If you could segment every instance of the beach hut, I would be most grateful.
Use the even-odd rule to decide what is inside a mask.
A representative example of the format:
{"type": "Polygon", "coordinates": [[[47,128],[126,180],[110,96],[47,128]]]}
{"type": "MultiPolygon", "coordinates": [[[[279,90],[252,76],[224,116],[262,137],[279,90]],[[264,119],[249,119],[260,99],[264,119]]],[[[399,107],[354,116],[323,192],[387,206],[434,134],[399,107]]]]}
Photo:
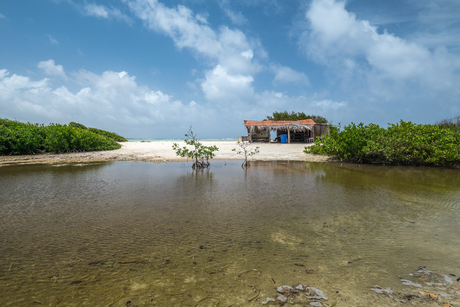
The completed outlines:
{"type": "Polygon", "coordinates": [[[244,126],[247,128],[248,136],[243,138],[251,142],[271,142],[270,137],[270,131],[277,131],[276,141],[280,141],[286,138],[286,143],[297,142],[302,142],[306,143],[314,141],[316,137],[320,136],[327,133],[327,124],[317,124],[311,119],[305,119],[296,121],[268,120],[260,121],[244,120],[244,126]],[[286,137],[281,136],[286,134],[286,137]]]}

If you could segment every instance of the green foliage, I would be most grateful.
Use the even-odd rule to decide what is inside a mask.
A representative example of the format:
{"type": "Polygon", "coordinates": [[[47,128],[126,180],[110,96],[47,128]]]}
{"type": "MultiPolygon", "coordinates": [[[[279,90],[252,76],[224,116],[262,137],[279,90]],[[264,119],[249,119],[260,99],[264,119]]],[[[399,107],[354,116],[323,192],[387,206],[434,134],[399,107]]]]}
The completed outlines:
{"type": "Polygon", "coordinates": [[[44,125],[33,124],[27,123],[27,124],[16,121],[13,121],[5,119],[0,119],[0,154],[35,153],[37,148],[40,149],[40,146],[43,142],[44,135],[42,131],[44,125]]]}
{"type": "Polygon", "coordinates": [[[0,154],[30,154],[40,152],[53,152],[57,153],[64,152],[92,151],[118,149],[122,146],[112,139],[92,132],[87,129],[83,129],[70,125],[51,124],[47,126],[40,124],[25,123],[4,119],[0,119],[0,154]]]}
{"type": "Polygon", "coordinates": [[[127,139],[126,139],[119,135],[115,133],[95,128],[88,128],[85,126],[79,123],[74,122],[70,122],[69,125],[71,127],[82,129],[88,129],[89,131],[102,136],[112,139],[117,142],[127,142],[127,139]]]}
{"type": "Polygon", "coordinates": [[[272,116],[267,116],[266,120],[290,120],[294,121],[306,119],[311,119],[317,123],[328,123],[327,119],[321,116],[313,115],[307,115],[303,112],[297,112],[297,113],[293,111],[289,113],[286,111],[282,112],[278,112],[274,111],[272,116]]]}
{"type": "Polygon", "coordinates": [[[127,139],[115,133],[95,128],[88,128],[89,131],[102,136],[112,139],[117,142],[127,142],[127,139]]]}
{"type": "Polygon", "coordinates": [[[317,139],[313,146],[304,148],[306,153],[325,154],[335,156],[346,161],[361,163],[376,163],[422,165],[451,166],[460,165],[460,133],[435,125],[419,125],[401,120],[398,124],[390,124],[386,129],[374,124],[365,125],[361,123],[357,125],[353,123],[344,127],[343,131],[340,131],[340,126],[330,128],[330,135],[324,135],[321,139],[317,139]]]}
{"type": "Polygon", "coordinates": [[[185,135],[186,139],[184,141],[188,146],[192,146],[191,149],[186,146],[180,148],[178,144],[174,143],[172,147],[178,156],[190,158],[195,160],[192,166],[193,169],[197,168],[198,169],[209,167],[210,163],[209,162],[210,159],[214,158],[215,154],[214,152],[220,150],[215,146],[205,146],[197,139],[197,135],[193,133],[191,126],[188,131],[185,135]]]}
{"type": "Polygon", "coordinates": [[[255,155],[259,153],[259,147],[252,149],[247,147],[251,144],[250,143],[245,141],[241,142],[238,141],[237,145],[238,143],[239,148],[234,148],[231,150],[237,153],[235,154],[244,155],[244,161],[242,165],[243,168],[246,168],[250,166],[249,162],[248,161],[248,157],[254,156],[255,155]]]}
{"type": "Polygon", "coordinates": [[[70,122],[69,125],[71,127],[83,129],[88,129],[87,127],[79,123],[74,122],[70,122]]]}
{"type": "Polygon", "coordinates": [[[460,134],[460,116],[455,117],[450,119],[444,119],[435,123],[435,125],[437,125],[443,128],[449,129],[455,132],[459,132],[460,134]]]}

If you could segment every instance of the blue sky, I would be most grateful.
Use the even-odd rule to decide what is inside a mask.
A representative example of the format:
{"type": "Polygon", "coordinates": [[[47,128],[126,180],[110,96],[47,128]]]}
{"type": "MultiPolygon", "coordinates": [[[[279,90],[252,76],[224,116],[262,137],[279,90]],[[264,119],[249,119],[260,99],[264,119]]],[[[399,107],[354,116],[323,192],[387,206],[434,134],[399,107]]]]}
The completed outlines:
{"type": "Polygon", "coordinates": [[[193,0],[171,1],[149,0],[103,0],[87,1],[65,0],[21,0],[0,2],[0,117],[40,123],[66,123],[74,121],[93,127],[114,131],[126,137],[153,138],[180,138],[191,124],[200,138],[233,138],[246,133],[242,123],[244,119],[261,120],[274,111],[297,111],[324,116],[334,124],[355,122],[376,123],[385,126],[403,119],[419,123],[433,123],[439,120],[460,115],[460,2],[456,0],[419,1],[415,0],[356,0],[352,1],[322,0],[305,1],[289,0],[193,0]]]}

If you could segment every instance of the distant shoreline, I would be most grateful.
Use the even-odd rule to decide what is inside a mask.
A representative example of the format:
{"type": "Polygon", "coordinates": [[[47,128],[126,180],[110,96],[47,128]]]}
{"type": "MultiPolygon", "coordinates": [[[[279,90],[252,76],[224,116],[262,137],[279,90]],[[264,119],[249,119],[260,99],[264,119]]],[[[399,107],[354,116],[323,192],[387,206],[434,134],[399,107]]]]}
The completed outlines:
{"type": "MultiPolygon", "coordinates": [[[[55,154],[48,153],[44,154],[9,156],[0,156],[0,166],[11,165],[36,164],[48,164],[81,163],[111,161],[139,161],[161,163],[183,161],[187,161],[187,158],[178,157],[172,149],[173,143],[179,143],[180,146],[186,146],[182,141],[168,141],[157,140],[155,141],[132,141],[120,143],[123,147],[115,150],[103,151],[97,151],[73,153],[55,154]]],[[[312,144],[297,143],[293,144],[267,143],[254,143],[250,146],[260,148],[260,153],[253,157],[252,160],[263,161],[291,161],[324,162],[333,160],[326,156],[307,154],[303,152],[305,146],[311,146],[312,144]]],[[[203,140],[202,143],[207,146],[211,145],[215,145],[220,149],[216,153],[214,160],[243,160],[242,156],[235,153],[231,150],[237,147],[237,141],[215,141],[203,140]]]]}

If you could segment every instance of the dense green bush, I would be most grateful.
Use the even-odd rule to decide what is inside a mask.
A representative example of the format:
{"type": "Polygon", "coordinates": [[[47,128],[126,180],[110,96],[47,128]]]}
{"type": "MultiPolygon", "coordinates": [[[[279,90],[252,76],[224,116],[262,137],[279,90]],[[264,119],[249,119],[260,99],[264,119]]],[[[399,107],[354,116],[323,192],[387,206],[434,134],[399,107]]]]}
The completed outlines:
{"type": "Polygon", "coordinates": [[[88,130],[94,133],[114,140],[118,142],[127,142],[127,139],[126,139],[115,133],[95,128],[88,128],[88,130]]]}
{"type": "Polygon", "coordinates": [[[70,122],[69,125],[70,126],[76,128],[84,129],[88,129],[87,127],[82,124],[74,122],[70,122]]]}
{"type": "Polygon", "coordinates": [[[391,124],[386,129],[374,124],[365,125],[361,123],[357,125],[353,123],[344,127],[342,132],[340,126],[330,128],[330,135],[325,135],[315,141],[313,146],[304,148],[306,153],[325,154],[335,156],[345,161],[361,163],[375,163],[448,166],[460,165],[460,133],[435,125],[418,125],[409,121],[405,122],[401,120],[399,124],[391,124]]]}
{"type": "Polygon", "coordinates": [[[86,129],[96,134],[101,135],[114,140],[118,142],[127,142],[127,139],[115,133],[99,129],[95,128],[88,128],[85,126],[79,123],[74,122],[70,122],[69,125],[69,126],[77,128],[86,129]]]}
{"type": "Polygon", "coordinates": [[[51,124],[47,126],[40,124],[25,123],[4,119],[0,119],[0,154],[30,154],[40,152],[53,152],[57,153],[64,152],[91,151],[119,149],[121,146],[114,139],[95,133],[87,129],[78,128],[74,126],[70,125],[51,124]]]}
{"type": "Polygon", "coordinates": [[[42,130],[44,126],[37,124],[27,124],[16,121],[6,120],[8,119],[0,119],[0,153],[5,154],[32,153],[37,151],[43,142],[44,134],[42,130]]]}

